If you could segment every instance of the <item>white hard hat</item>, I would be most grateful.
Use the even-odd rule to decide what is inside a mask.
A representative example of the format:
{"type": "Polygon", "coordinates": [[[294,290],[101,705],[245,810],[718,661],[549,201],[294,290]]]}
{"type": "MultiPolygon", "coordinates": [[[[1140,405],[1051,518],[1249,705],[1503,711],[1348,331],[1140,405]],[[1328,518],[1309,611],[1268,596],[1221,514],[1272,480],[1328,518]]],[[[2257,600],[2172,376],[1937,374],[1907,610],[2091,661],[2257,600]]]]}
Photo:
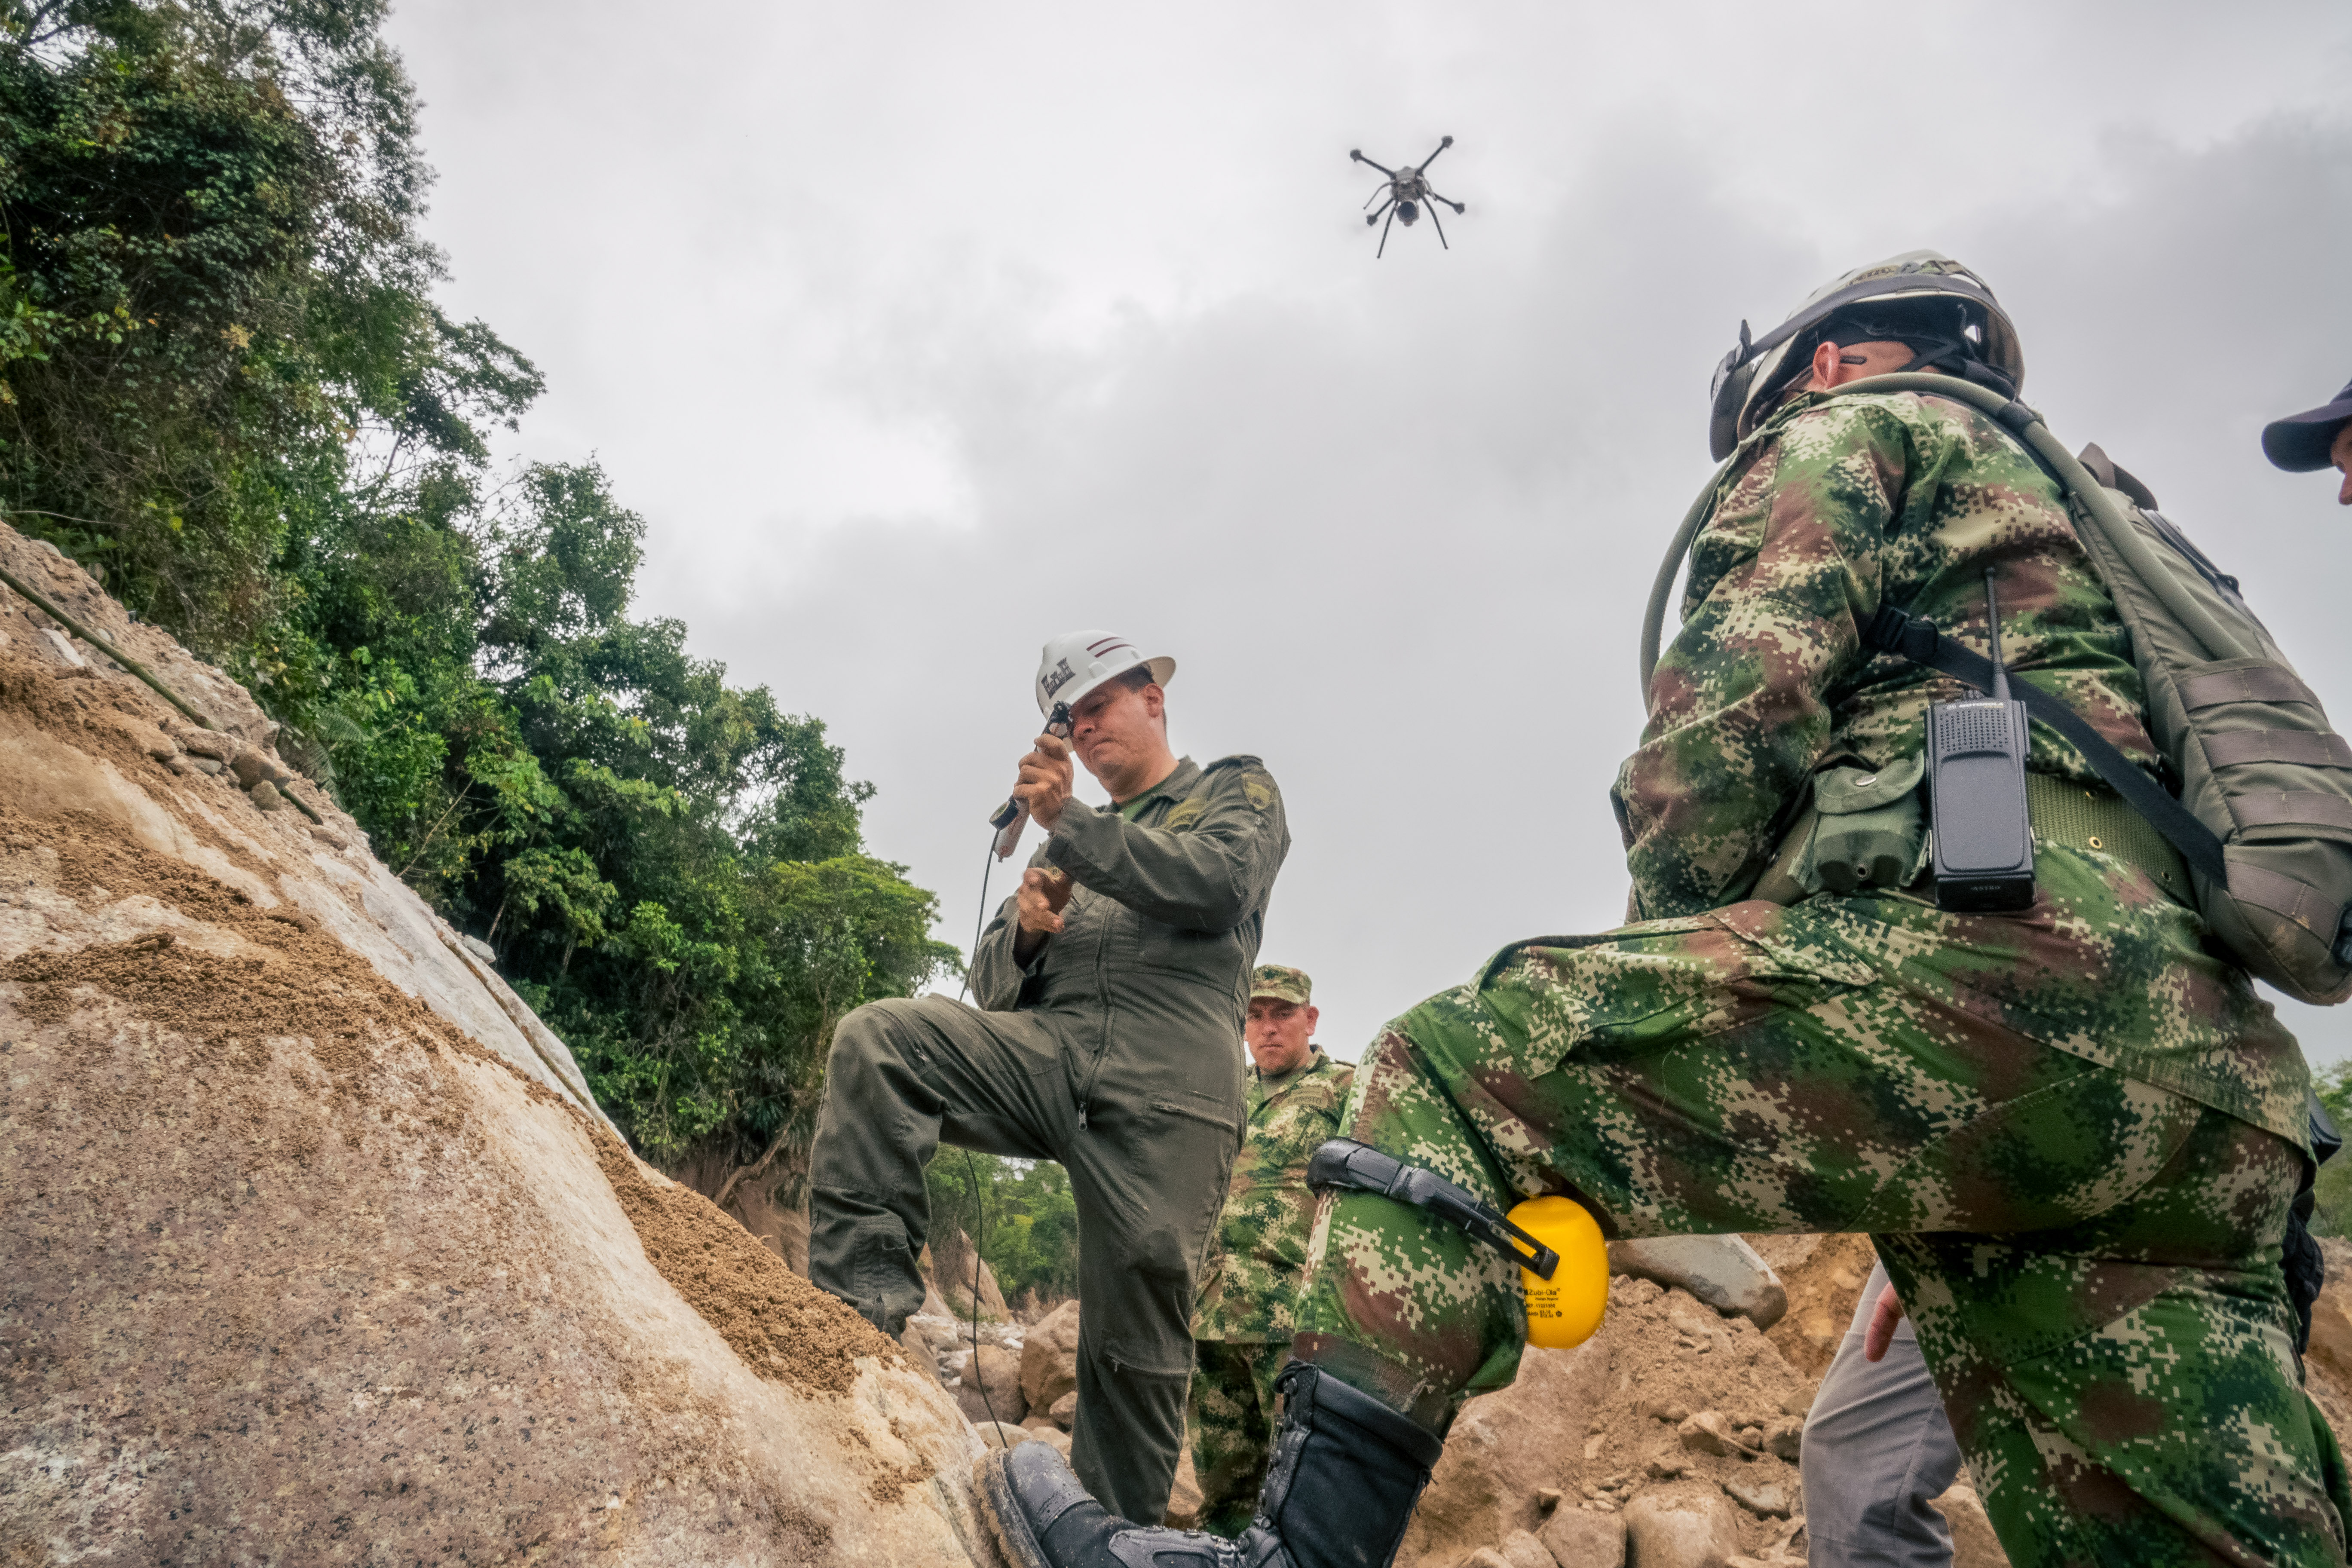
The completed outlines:
{"type": "Polygon", "coordinates": [[[1146,658],[1124,637],[1098,628],[1060,634],[1045,643],[1035,683],[1035,694],[1041,712],[1050,714],[1055,702],[1073,706],[1105,681],[1139,667],[1148,667],[1152,681],[1164,686],[1175,672],[1176,660],[1164,655],[1146,658]]]}

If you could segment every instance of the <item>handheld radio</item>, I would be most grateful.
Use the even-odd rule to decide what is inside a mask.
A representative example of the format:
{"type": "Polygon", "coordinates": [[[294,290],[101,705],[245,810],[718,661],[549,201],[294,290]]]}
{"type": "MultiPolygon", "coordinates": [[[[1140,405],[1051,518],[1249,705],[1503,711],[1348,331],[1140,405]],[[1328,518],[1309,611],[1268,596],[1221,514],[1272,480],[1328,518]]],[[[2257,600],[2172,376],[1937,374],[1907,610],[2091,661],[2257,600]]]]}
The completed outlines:
{"type": "Polygon", "coordinates": [[[1957,912],[2013,911],[2030,907],[2035,896],[2033,848],[2025,789],[2030,735],[2025,704],[2011,700],[2002,658],[1993,573],[1986,572],[1993,689],[1988,698],[1929,704],[1927,724],[1927,759],[1937,907],[1957,912]]]}
{"type": "MultiPolygon", "coordinates": [[[[995,858],[1001,860],[1010,857],[1017,847],[1028,816],[1026,805],[1017,798],[1009,797],[989,818],[990,825],[998,830],[993,847],[995,858]]],[[[1052,706],[1044,731],[1058,739],[1069,740],[1074,729],[1068,706],[1058,701],[1052,706]]]]}

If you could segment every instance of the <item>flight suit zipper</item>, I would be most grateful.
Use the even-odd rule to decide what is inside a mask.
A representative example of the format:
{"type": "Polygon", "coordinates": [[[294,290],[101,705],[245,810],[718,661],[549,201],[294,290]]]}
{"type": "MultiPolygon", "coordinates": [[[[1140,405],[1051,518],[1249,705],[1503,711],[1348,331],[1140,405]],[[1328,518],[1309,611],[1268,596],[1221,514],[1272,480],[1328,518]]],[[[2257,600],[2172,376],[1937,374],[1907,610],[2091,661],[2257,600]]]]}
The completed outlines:
{"type": "MultiPolygon", "coordinates": [[[[1092,1097],[1116,1034],[1115,1025],[1117,1005],[1110,994],[1108,977],[1108,951],[1111,931],[1143,919],[1139,913],[1113,901],[1119,918],[1102,923],[1097,934],[1095,958],[1097,992],[1103,1005],[1103,1026],[1091,1063],[1077,1098],[1077,1127],[1081,1131],[1089,1130],[1092,1097]]],[[[1155,795],[1144,810],[1129,820],[1142,826],[1156,826],[1166,816],[1170,803],[1165,795],[1155,795]]],[[[1139,923],[1136,927],[1139,946],[1139,923]]]]}

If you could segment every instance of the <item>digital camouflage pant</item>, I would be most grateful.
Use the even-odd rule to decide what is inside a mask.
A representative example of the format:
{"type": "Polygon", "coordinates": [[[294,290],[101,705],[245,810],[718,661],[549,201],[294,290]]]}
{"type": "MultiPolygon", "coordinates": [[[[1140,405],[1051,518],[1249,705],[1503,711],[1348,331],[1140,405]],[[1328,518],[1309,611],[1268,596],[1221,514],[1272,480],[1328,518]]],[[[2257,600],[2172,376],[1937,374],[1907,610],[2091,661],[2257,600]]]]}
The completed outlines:
{"type": "MultiPolygon", "coordinates": [[[[1870,1231],[1905,1302],[2001,1542],[2015,1563],[2342,1563],[2348,1498],[2333,1436],[2302,1390],[2278,1258],[2284,1220],[2306,1159],[2290,1140],[2210,1106],[2242,1075],[2241,1109],[2276,1126],[2307,1079],[2294,1047],[2241,976],[2199,952],[2196,919],[2110,861],[2045,847],[2040,902],[2021,917],[1948,916],[1907,895],[1755,904],[1506,949],[1470,985],[1427,1001],[1389,1025],[1362,1060],[1343,1120],[1347,1135],[1439,1172],[1502,1208],[1538,1191],[1566,1192],[1591,1207],[1611,1235],[1870,1231]],[[2101,1030],[2192,1047],[2173,1077],[2201,1088],[2197,1099],[2089,1059],[2101,1030]]],[[[1390,1199],[1346,1193],[1319,1205],[1294,1352],[1439,1427],[1465,1398],[1513,1380],[1525,1331],[1516,1268],[1494,1252],[1390,1199]]]]}
{"type": "Polygon", "coordinates": [[[1292,1355],[1290,1341],[1255,1342],[1196,1340],[1194,1366],[1188,1405],[1189,1434],[1197,1483],[1203,1495],[1200,1528],[1223,1535],[1235,1536],[1251,1522],[1264,1481],[1274,1435],[1278,1397],[1274,1382],[1292,1355]]]}

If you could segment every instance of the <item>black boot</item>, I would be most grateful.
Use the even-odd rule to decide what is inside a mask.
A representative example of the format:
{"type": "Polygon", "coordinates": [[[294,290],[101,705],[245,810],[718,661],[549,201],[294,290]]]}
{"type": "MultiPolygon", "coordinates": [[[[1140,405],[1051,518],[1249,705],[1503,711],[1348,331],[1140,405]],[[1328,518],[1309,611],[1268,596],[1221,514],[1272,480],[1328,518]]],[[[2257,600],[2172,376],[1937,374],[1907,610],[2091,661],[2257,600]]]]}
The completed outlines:
{"type": "Polygon", "coordinates": [[[1314,1366],[1293,1361],[1276,1382],[1286,1404],[1254,1524],[1236,1540],[1120,1520],[1094,1500],[1055,1450],[1042,1442],[989,1453],[975,1467],[981,1505],[1006,1556],[1018,1568],[1384,1568],[1391,1561],[1444,1443],[1441,1436],[1314,1366]]]}

